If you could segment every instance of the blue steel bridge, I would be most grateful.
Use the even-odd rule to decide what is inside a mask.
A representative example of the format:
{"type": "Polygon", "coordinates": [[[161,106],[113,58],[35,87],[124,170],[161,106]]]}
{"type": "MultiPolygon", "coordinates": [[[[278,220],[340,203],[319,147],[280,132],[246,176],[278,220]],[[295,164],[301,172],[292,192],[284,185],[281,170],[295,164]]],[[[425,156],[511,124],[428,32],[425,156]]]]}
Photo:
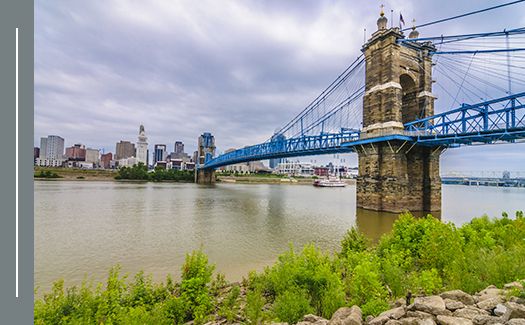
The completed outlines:
{"type": "Polygon", "coordinates": [[[423,203],[407,202],[407,206],[417,210],[440,210],[441,184],[439,177],[439,154],[448,149],[462,146],[525,142],[525,27],[484,33],[429,37],[420,37],[415,27],[408,36],[397,28],[386,28],[387,20],[382,14],[378,21],[378,29],[363,46],[362,52],[323,92],[265,142],[248,146],[214,157],[203,152],[205,158],[197,168],[202,173],[227,165],[245,162],[278,158],[354,152],[359,153],[358,206],[387,211],[401,211],[392,198],[399,193],[400,202],[406,197],[421,197],[423,203]],[[412,169],[419,169],[417,173],[411,174],[412,169]],[[414,192],[410,187],[419,187],[414,192]]]}
{"type": "Polygon", "coordinates": [[[357,147],[363,147],[371,143],[393,140],[406,141],[406,146],[420,145],[452,148],[464,145],[472,145],[519,142],[525,140],[525,61],[525,28],[497,32],[409,39],[399,39],[397,44],[407,47],[426,42],[432,42],[437,49],[429,54],[433,57],[433,78],[440,78],[433,85],[457,107],[448,110],[444,107],[437,106],[441,113],[404,123],[404,131],[368,137],[361,133],[363,102],[365,92],[364,55],[359,56],[340,76],[301,112],[283,127],[276,132],[280,137],[273,137],[262,143],[248,146],[213,158],[209,156],[200,168],[216,168],[227,165],[258,160],[351,152],[357,147]],[[458,102],[458,98],[468,98],[469,102],[458,102]]]}

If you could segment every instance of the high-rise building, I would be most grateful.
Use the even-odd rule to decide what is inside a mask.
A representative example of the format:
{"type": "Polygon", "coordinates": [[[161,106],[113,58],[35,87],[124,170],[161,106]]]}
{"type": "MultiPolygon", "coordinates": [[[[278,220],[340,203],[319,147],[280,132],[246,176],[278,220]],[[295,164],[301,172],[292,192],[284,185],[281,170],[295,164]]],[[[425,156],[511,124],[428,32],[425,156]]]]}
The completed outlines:
{"type": "Polygon", "coordinates": [[[129,141],[125,141],[121,140],[120,142],[116,144],[116,147],[115,160],[118,160],[131,157],[135,157],[136,152],[135,147],[135,145],[129,141]]]}
{"type": "MultiPolygon", "coordinates": [[[[280,163],[282,163],[285,161],[281,158],[277,158],[273,159],[270,159],[269,164],[270,168],[272,169],[276,169],[280,163]]],[[[271,138],[270,142],[278,142],[285,141],[286,139],[286,138],[283,134],[275,133],[271,138]]]]}
{"type": "Polygon", "coordinates": [[[145,130],[143,125],[140,125],[136,151],[136,155],[137,161],[139,164],[141,162],[146,165],[148,164],[148,147],[147,138],[145,134],[145,130]]]}
{"type": "Polygon", "coordinates": [[[110,152],[106,154],[102,154],[100,159],[100,163],[102,168],[109,169],[111,165],[111,161],[113,160],[113,156],[111,152],[110,152]]]}
{"type": "Polygon", "coordinates": [[[40,157],[40,148],[38,147],[34,147],[34,163],[36,163],[36,159],[40,157]]]}
{"type": "Polygon", "coordinates": [[[42,137],[41,139],[40,154],[40,159],[62,160],[64,155],[64,140],[62,137],[54,135],[50,135],[46,138],[42,137]]]}
{"type": "Polygon", "coordinates": [[[176,154],[180,154],[184,153],[184,143],[180,141],[176,141],[174,145],[174,153],[176,154]]]}
{"type": "Polygon", "coordinates": [[[73,146],[66,148],[65,155],[67,160],[81,161],[85,161],[86,157],[86,150],[84,145],[80,144],[74,144],[73,146]]]}
{"type": "Polygon", "coordinates": [[[154,159],[153,161],[154,165],[158,163],[159,162],[166,162],[167,154],[166,145],[164,144],[155,144],[154,149],[154,159]]]}
{"type": "Polygon", "coordinates": [[[96,166],[98,166],[100,161],[100,153],[99,149],[97,149],[87,148],[86,151],[85,160],[87,163],[91,163],[95,165],[96,166]]]}
{"type": "Polygon", "coordinates": [[[209,132],[205,132],[199,137],[198,142],[198,162],[199,164],[203,164],[208,160],[215,156],[215,148],[216,150],[214,136],[210,133],[209,132]]]}

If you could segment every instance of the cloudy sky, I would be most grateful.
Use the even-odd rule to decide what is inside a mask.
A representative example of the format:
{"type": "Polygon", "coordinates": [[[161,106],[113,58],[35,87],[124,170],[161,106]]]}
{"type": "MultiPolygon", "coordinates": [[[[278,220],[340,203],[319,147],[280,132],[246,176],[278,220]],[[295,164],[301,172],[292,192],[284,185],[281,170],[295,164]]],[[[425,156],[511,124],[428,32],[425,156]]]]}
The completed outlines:
{"type": "MultiPolygon", "coordinates": [[[[151,149],[155,143],[165,143],[171,151],[176,140],[183,140],[187,153],[195,150],[197,137],[206,130],[214,133],[219,150],[262,142],[299,112],[360,54],[365,29],[375,32],[380,3],[384,3],[388,18],[393,8],[396,26],[400,11],[408,25],[413,18],[421,23],[495,5],[506,1],[419,1],[413,0],[369,1],[339,1],[223,0],[177,1],[173,0],[49,1],[37,0],[35,7],[35,146],[39,145],[39,137],[54,133],[65,138],[67,146],[77,143],[114,152],[116,142],[123,140],[136,141],[139,125],[144,124],[151,149]]],[[[442,170],[525,170],[525,144],[471,147],[449,150],[442,157],[442,170]]],[[[494,31],[525,26],[525,3],[422,29],[421,36],[429,36],[494,31]]],[[[346,161],[355,164],[355,155],[350,155],[346,161]]]]}

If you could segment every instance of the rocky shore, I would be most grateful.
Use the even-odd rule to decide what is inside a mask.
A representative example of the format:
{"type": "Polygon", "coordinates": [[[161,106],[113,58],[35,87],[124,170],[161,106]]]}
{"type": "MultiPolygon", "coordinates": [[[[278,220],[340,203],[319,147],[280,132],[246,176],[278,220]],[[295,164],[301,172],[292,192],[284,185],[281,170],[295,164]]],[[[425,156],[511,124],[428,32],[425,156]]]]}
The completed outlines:
{"type": "MultiPolygon", "coordinates": [[[[501,290],[494,286],[490,286],[476,294],[471,295],[459,290],[447,291],[435,296],[421,296],[410,299],[410,305],[405,304],[407,299],[400,299],[393,304],[391,309],[386,311],[375,317],[369,316],[364,320],[359,306],[343,307],[335,312],[330,320],[314,315],[306,315],[298,325],[433,325],[437,324],[444,325],[525,325],[525,299],[513,296],[514,293],[524,288],[520,282],[507,283],[501,290]]],[[[285,325],[288,323],[275,323],[272,325],[285,325]]]]}

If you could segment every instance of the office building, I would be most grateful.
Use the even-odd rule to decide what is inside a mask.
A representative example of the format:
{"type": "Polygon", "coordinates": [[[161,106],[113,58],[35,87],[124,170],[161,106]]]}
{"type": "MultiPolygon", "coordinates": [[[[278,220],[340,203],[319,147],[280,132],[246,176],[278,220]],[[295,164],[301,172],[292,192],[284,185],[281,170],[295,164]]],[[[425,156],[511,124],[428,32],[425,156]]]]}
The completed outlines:
{"type": "Polygon", "coordinates": [[[167,156],[167,152],[166,148],[167,148],[165,144],[156,144],[154,147],[154,154],[153,161],[154,165],[157,165],[158,162],[166,162],[167,156]]]}
{"type": "Polygon", "coordinates": [[[179,154],[184,153],[184,146],[183,142],[179,141],[176,141],[174,145],[174,152],[175,154],[179,154]]]}
{"type": "Polygon", "coordinates": [[[50,160],[63,160],[64,152],[64,140],[62,137],[54,135],[50,135],[46,138],[42,137],[41,139],[40,154],[40,159],[45,160],[45,159],[50,160]]]}
{"type": "Polygon", "coordinates": [[[40,157],[40,148],[38,147],[34,147],[34,163],[36,163],[36,159],[40,157]]]}
{"type": "Polygon", "coordinates": [[[66,148],[65,155],[65,156],[67,160],[76,161],[85,161],[86,155],[86,150],[84,145],[80,144],[74,144],[73,146],[66,148]]]}
{"type": "Polygon", "coordinates": [[[136,152],[135,145],[129,141],[125,141],[121,140],[120,142],[116,144],[116,147],[115,160],[118,160],[127,158],[131,157],[135,157],[136,152]]]}
{"type": "Polygon", "coordinates": [[[110,151],[109,153],[103,154],[101,155],[100,159],[100,163],[101,167],[107,169],[111,168],[111,162],[113,159],[113,155],[110,151]]]}
{"type": "Polygon", "coordinates": [[[100,162],[100,151],[97,149],[87,148],[86,151],[85,160],[87,163],[91,163],[95,166],[98,166],[100,162]]]}

